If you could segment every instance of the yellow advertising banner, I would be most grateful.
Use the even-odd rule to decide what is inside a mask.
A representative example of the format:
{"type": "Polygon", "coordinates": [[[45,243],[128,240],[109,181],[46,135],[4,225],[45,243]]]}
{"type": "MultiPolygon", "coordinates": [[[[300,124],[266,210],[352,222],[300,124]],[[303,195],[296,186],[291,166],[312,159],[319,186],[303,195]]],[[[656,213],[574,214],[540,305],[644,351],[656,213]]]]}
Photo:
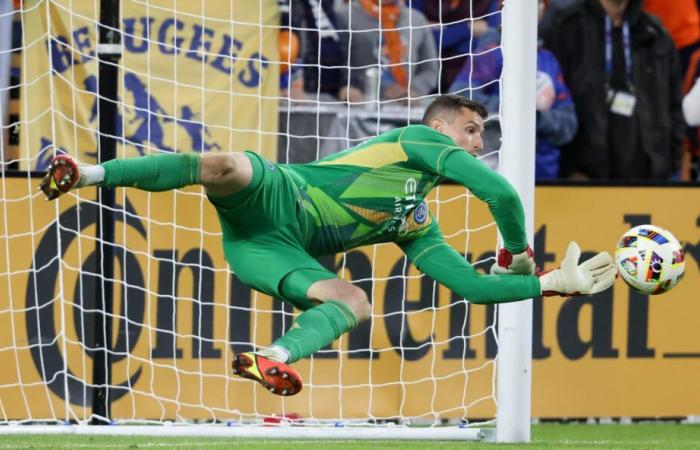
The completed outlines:
{"type": "MultiPolygon", "coordinates": [[[[254,150],[275,161],[278,125],[279,71],[277,44],[279,17],[276,0],[235,1],[213,0],[198,2],[181,0],[123,1],[120,6],[123,52],[119,65],[116,129],[118,157],[136,156],[157,152],[254,150]]],[[[57,149],[65,151],[85,162],[95,162],[98,154],[99,82],[97,57],[99,2],[62,0],[28,0],[23,2],[23,41],[21,109],[21,164],[24,169],[43,171],[57,149]]]]}
{"type": "MultiPolygon", "coordinates": [[[[168,419],[239,420],[294,411],[306,418],[333,419],[414,417],[426,420],[493,417],[495,413],[495,308],[469,304],[417,272],[394,244],[375,245],[321,261],[368,292],[373,304],[373,318],[318,354],[295,365],[306,383],[300,395],[284,399],[269,394],[257,384],[230,375],[232,353],[269,343],[290,325],[294,311],[280,302],[251,291],[228,272],[220,244],[221,234],[215,211],[197,189],[157,194],[121,189],[117,191],[112,360],[112,412],[114,419],[168,419]]],[[[700,414],[700,302],[698,298],[700,249],[700,190],[687,188],[538,187],[535,250],[540,264],[551,269],[562,257],[569,240],[576,239],[584,252],[613,251],[618,237],[633,224],[653,223],[672,230],[686,248],[686,276],[674,290],[656,298],[632,293],[620,279],[612,290],[592,297],[535,299],[533,319],[533,417],[607,416],[662,417],[700,414]]],[[[95,298],[96,283],[101,282],[95,251],[96,205],[92,188],[47,204],[35,191],[36,179],[6,178],[0,187],[3,200],[0,224],[0,361],[0,419],[85,419],[91,415],[94,323],[100,300],[95,298]]],[[[497,232],[485,206],[456,186],[441,186],[429,203],[450,243],[485,272],[492,262],[497,232]]]]}

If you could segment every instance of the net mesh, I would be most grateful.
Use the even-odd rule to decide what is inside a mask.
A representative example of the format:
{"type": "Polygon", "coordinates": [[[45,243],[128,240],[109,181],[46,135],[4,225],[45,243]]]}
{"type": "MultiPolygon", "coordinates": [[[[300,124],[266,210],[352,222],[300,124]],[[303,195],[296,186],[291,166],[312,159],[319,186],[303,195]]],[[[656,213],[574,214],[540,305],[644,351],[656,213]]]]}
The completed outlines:
{"type": "MultiPolygon", "coordinates": [[[[322,259],[324,265],[364,290],[373,303],[372,319],[296,366],[306,384],[301,394],[283,400],[230,373],[232,354],[267,345],[289,327],[296,312],[290,306],[249,289],[228,270],[220,243],[221,231],[215,212],[198,187],[157,194],[119,188],[114,205],[103,205],[95,188],[75,191],[50,204],[36,190],[38,176],[57,152],[66,152],[87,164],[101,161],[99,131],[101,74],[98,63],[100,1],[25,0],[13,10],[9,2],[0,2],[0,110],[3,157],[0,277],[0,363],[0,422],[89,421],[93,415],[95,342],[95,320],[104,313],[97,287],[114,291],[108,364],[111,419],[120,422],[253,422],[300,418],[306,424],[380,424],[390,422],[440,425],[449,422],[489,423],[495,414],[495,308],[475,306],[419,273],[393,244],[381,244],[322,259]],[[99,214],[106,207],[114,219],[113,275],[105,276],[105,259],[99,252],[99,214]]],[[[356,144],[384,131],[420,121],[426,104],[438,93],[452,91],[475,97],[500,84],[500,72],[484,83],[474,81],[479,56],[501,51],[498,36],[484,51],[476,47],[476,36],[448,49],[447,33],[475,28],[499,19],[500,11],[480,11],[469,1],[462,17],[439,10],[437,24],[404,6],[400,18],[387,19],[388,10],[371,20],[356,13],[367,2],[336,2],[335,11],[319,0],[284,3],[273,1],[120,1],[119,6],[123,52],[117,63],[119,70],[116,127],[117,157],[123,158],[172,151],[224,152],[250,149],[278,162],[308,162],[356,144]],[[405,89],[391,87],[406,76],[405,89]]],[[[428,201],[447,239],[483,272],[492,263],[497,231],[486,207],[460,186],[441,185],[428,201]]],[[[500,144],[497,108],[487,122],[485,160],[495,162],[500,144]]]]}

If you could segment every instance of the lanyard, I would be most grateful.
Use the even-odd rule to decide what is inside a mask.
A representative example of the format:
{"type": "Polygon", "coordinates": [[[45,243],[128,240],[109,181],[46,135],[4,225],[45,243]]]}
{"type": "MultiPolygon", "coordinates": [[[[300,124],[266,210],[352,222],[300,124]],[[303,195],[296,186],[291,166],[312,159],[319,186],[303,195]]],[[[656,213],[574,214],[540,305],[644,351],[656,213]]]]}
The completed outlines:
{"type": "MultiPolygon", "coordinates": [[[[613,71],[613,54],[612,22],[609,16],[606,16],[605,39],[605,68],[608,78],[610,77],[613,71]]],[[[631,85],[632,73],[632,61],[629,24],[625,19],[623,26],[623,45],[625,62],[625,66],[628,84],[631,85]]]]}

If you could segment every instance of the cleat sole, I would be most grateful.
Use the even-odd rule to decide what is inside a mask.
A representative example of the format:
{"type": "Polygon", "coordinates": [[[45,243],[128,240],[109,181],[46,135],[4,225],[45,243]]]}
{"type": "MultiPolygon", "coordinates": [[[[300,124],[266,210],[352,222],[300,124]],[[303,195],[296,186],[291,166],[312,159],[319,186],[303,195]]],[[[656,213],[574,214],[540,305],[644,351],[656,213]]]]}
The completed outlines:
{"type": "Polygon", "coordinates": [[[303,385],[299,376],[291,367],[285,364],[273,361],[253,353],[245,353],[236,355],[232,359],[232,374],[258,382],[267,390],[272,393],[277,395],[288,396],[294,395],[302,390],[303,385]]]}

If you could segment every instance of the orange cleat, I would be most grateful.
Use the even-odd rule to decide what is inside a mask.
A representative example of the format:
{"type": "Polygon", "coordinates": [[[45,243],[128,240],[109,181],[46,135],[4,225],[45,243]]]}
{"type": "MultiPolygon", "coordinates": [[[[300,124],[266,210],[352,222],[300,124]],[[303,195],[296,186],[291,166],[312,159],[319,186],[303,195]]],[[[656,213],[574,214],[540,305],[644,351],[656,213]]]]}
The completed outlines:
{"type": "Polygon", "coordinates": [[[246,352],[234,356],[232,363],[233,374],[252,380],[256,381],[263,385],[271,393],[283,396],[289,396],[294,395],[302,390],[302,382],[300,377],[296,371],[291,367],[284,363],[274,361],[252,352],[246,352]]]}
{"type": "Polygon", "coordinates": [[[67,192],[76,186],[80,180],[81,176],[78,164],[69,156],[65,154],[54,156],[50,163],[48,172],[41,181],[39,187],[46,196],[46,200],[52,200],[67,192]]]}

